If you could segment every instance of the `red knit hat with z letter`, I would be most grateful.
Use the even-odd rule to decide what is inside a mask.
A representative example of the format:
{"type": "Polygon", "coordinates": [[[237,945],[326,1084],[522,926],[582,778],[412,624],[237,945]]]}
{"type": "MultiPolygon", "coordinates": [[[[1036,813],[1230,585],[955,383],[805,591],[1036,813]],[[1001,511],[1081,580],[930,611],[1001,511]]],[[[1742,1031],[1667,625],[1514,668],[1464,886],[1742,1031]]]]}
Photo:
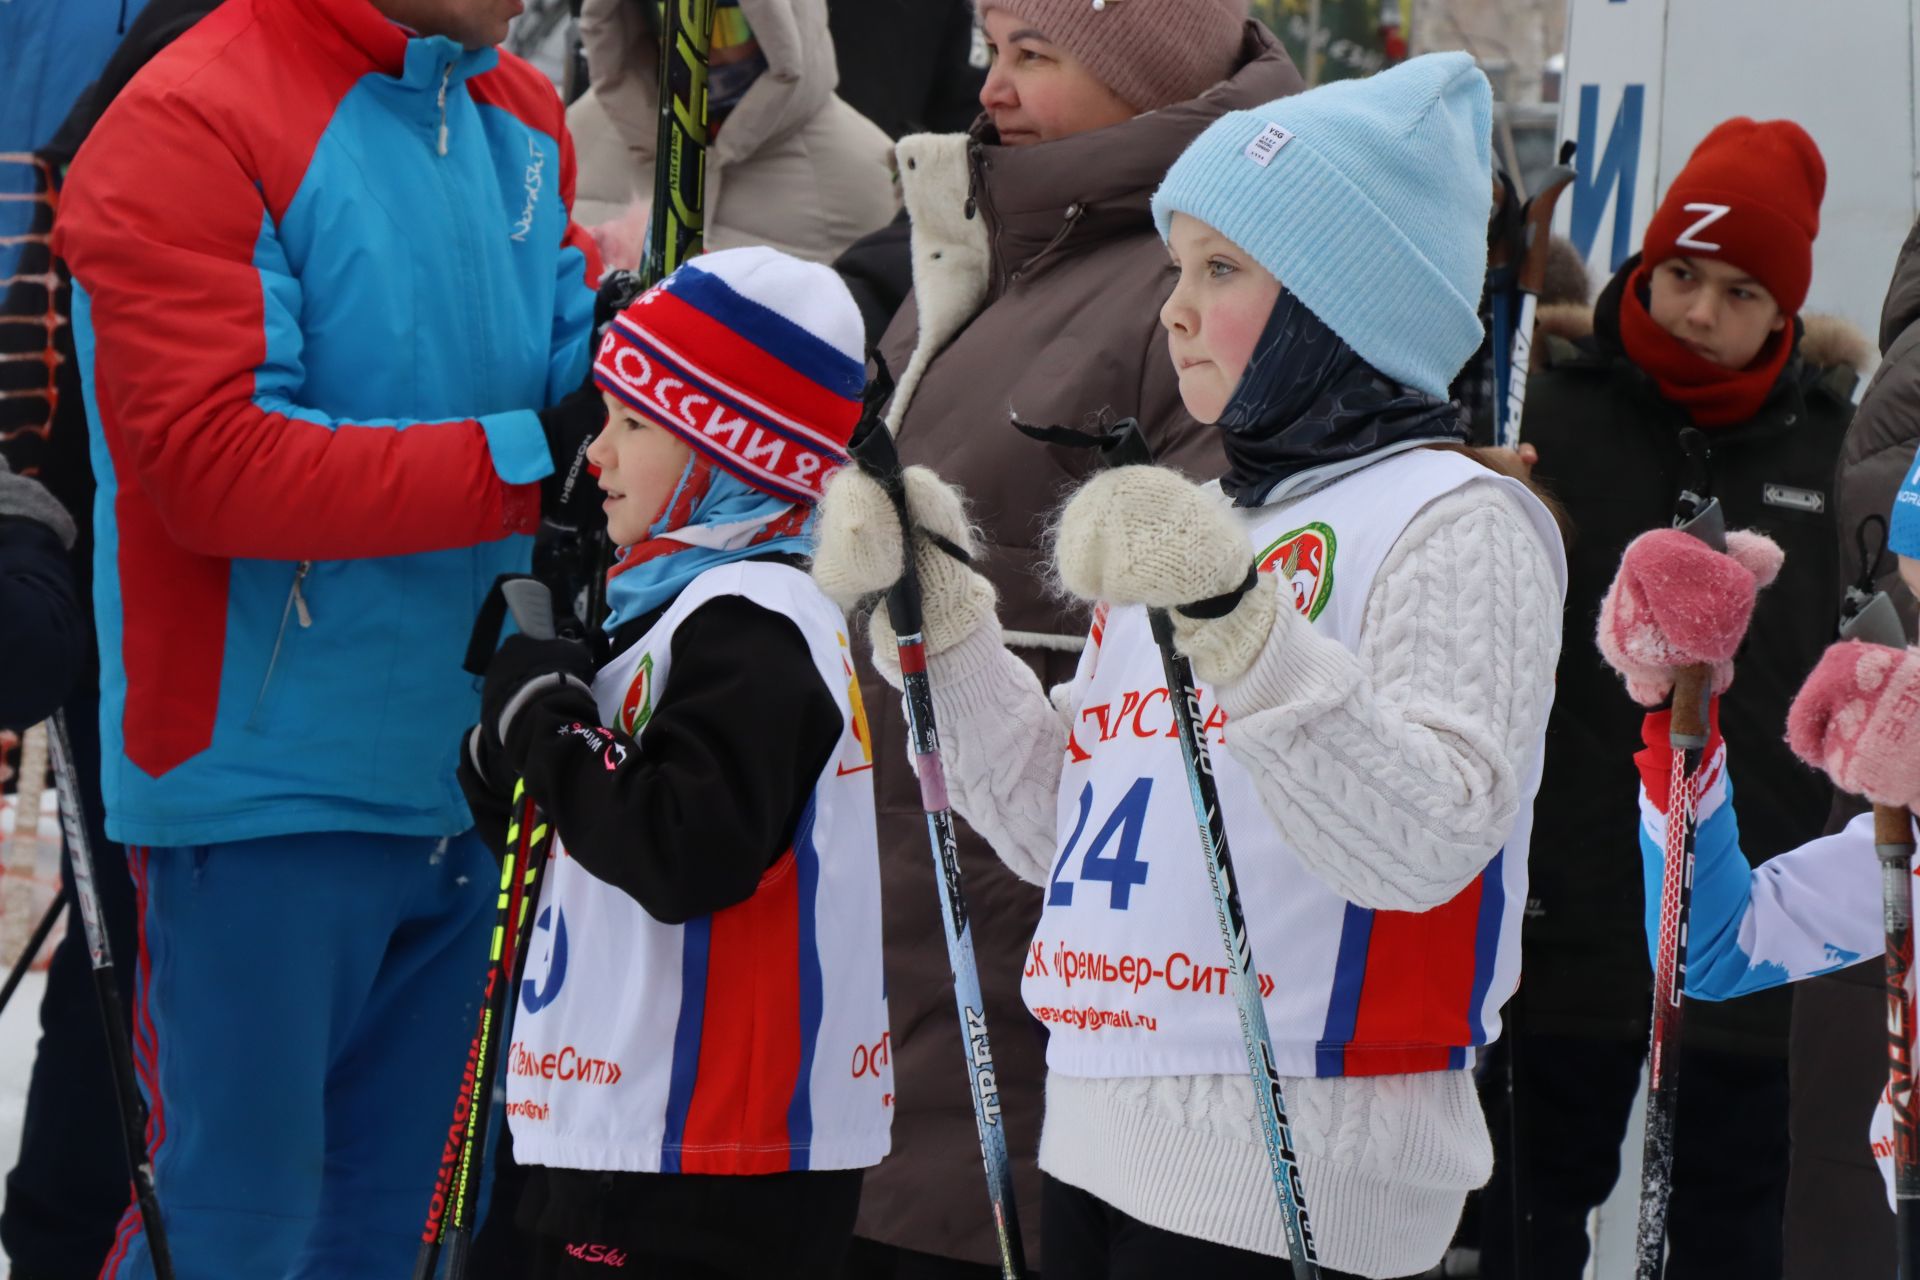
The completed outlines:
{"type": "Polygon", "coordinates": [[[1820,150],[1803,128],[1787,120],[1762,121],[1739,116],[1721,123],[1706,136],[1672,184],[1649,226],[1642,246],[1648,267],[1675,257],[1719,259],[1743,270],[1767,288],[1785,315],[1796,315],[1804,304],[1811,279],[1812,253],[1826,181],[1826,168],[1820,150]]]}

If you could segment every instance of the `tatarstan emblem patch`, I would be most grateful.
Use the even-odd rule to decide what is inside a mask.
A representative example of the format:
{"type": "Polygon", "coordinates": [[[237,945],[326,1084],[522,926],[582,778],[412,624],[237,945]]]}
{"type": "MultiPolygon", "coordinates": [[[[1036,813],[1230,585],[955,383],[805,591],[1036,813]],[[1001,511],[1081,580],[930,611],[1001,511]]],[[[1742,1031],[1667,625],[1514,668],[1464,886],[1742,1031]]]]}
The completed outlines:
{"type": "Polygon", "coordinates": [[[622,703],[617,727],[629,737],[636,737],[651,717],[651,689],[654,665],[650,653],[642,656],[622,703]]]}
{"type": "Polygon", "coordinates": [[[1334,583],[1334,561],[1338,543],[1334,531],[1324,523],[1314,522],[1283,535],[1258,555],[1255,566],[1262,572],[1272,573],[1279,577],[1297,612],[1311,621],[1316,620],[1330,598],[1334,583]]]}

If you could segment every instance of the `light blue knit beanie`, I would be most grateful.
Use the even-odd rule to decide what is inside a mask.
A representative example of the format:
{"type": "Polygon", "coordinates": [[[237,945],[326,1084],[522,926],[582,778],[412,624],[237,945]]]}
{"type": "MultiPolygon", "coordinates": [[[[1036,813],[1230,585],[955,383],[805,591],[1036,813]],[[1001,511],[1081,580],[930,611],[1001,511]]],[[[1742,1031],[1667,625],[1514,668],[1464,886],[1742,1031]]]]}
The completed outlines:
{"type": "Polygon", "coordinates": [[[1340,81],[1216,120],[1179,158],[1152,199],[1153,216],[1164,240],[1175,211],[1195,216],[1247,251],[1372,366],[1396,380],[1440,398],[1484,337],[1477,311],[1486,273],[1486,236],[1491,204],[1491,88],[1469,54],[1427,54],[1365,79],[1340,81]]]}

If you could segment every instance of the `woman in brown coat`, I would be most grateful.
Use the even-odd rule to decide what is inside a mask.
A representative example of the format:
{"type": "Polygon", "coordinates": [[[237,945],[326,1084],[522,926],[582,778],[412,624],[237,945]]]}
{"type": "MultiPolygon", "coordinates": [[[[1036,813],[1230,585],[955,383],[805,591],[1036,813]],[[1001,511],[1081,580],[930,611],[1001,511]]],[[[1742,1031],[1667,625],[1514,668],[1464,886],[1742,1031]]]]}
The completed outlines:
{"type": "MultiPolygon", "coordinates": [[[[903,462],[928,466],[972,497],[985,553],[979,566],[996,588],[1008,637],[1048,687],[1070,677],[1087,628],[1084,612],[1047,590],[1042,547],[1045,521],[1094,464],[1081,453],[1036,444],[1012,430],[1007,419],[1086,426],[1089,415],[1139,419],[1161,460],[1202,477],[1220,473],[1219,440],[1183,410],[1157,316],[1174,282],[1148,209],[1152,192],[1184,148],[1217,117],[1299,91],[1303,83],[1273,34],[1246,19],[1246,0],[1107,0],[980,0],[994,63],[981,97],[985,112],[968,134],[909,136],[896,152],[913,232],[914,292],[886,334],[880,351],[900,383],[889,413],[903,462]]],[[[867,1176],[857,1233],[872,1243],[857,1277],[957,1276],[956,1259],[997,1275],[995,1237],[981,1169],[926,832],[897,696],[858,661],[873,727],[896,1107],[892,1156],[867,1176]]],[[[1034,1155],[1040,1125],[1045,1037],[1020,1000],[1020,975],[1042,902],[962,823],[960,851],[1029,1261],[1038,1263],[1039,1191],[1034,1155]]]]}

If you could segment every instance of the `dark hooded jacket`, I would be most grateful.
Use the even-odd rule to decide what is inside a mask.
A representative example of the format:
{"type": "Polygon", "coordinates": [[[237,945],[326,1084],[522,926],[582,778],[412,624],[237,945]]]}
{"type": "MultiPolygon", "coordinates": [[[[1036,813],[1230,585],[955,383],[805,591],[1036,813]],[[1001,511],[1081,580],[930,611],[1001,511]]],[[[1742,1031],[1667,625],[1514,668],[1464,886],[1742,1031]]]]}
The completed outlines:
{"type": "MultiPolygon", "coordinates": [[[[1549,338],[1547,365],[1529,383],[1525,436],[1540,451],[1535,476],[1565,505],[1572,527],[1565,636],[1536,812],[1521,999],[1528,1031],[1645,1041],[1651,998],[1644,921],[1635,765],[1642,715],[1593,644],[1599,606],[1628,542],[1643,532],[1670,524],[1680,488],[1706,479],[1732,527],[1763,531],[1786,550],[1786,569],[1760,597],[1733,686],[1722,701],[1721,723],[1730,751],[1741,763],[1736,800],[1746,853],[1757,863],[1821,834],[1831,799],[1825,778],[1796,761],[1782,739],[1788,705],[1833,635],[1837,592],[1834,474],[1865,342],[1838,321],[1811,320],[1769,397],[1750,421],[1708,431],[1708,476],[1697,478],[1679,443],[1688,419],[1625,354],[1618,331],[1624,285],[1640,262],[1626,263],[1599,299],[1585,335],[1549,338]]],[[[1689,1043],[1738,1051],[1784,1054],[1789,991],[1781,989],[1720,1005],[1694,1005],[1686,1026],[1689,1043]]]]}

